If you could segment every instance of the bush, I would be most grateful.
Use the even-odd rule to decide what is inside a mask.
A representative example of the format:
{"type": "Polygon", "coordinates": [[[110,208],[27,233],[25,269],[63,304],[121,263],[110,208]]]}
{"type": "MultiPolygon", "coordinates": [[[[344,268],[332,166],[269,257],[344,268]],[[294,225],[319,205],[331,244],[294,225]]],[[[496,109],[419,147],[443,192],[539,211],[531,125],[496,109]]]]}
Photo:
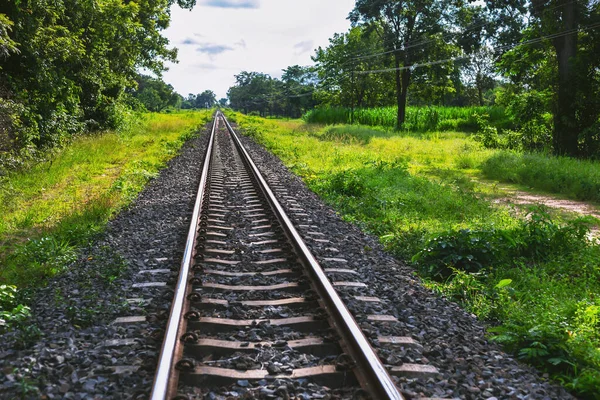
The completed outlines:
{"type": "Polygon", "coordinates": [[[17,287],[10,285],[0,285],[0,334],[4,330],[23,323],[30,315],[30,308],[18,302],[17,298],[17,287]]]}
{"type": "Polygon", "coordinates": [[[472,273],[486,272],[500,265],[513,265],[521,260],[531,263],[545,261],[556,255],[571,254],[580,250],[587,245],[587,235],[589,228],[581,221],[577,220],[569,222],[562,226],[554,222],[543,207],[534,209],[518,227],[510,230],[491,229],[483,229],[475,230],[465,229],[436,236],[427,241],[425,245],[412,259],[418,266],[421,273],[428,277],[438,280],[444,280],[454,274],[456,270],[472,273]]]}
{"type": "Polygon", "coordinates": [[[355,197],[361,197],[366,191],[366,186],[355,172],[351,170],[347,170],[335,174],[330,178],[327,187],[328,191],[344,196],[355,197]]]}
{"type": "Polygon", "coordinates": [[[74,246],[67,241],[53,236],[49,236],[39,239],[33,239],[22,245],[18,246],[14,252],[8,256],[7,266],[4,272],[5,277],[13,275],[20,278],[12,280],[23,286],[39,284],[49,277],[63,271],[70,264],[76,260],[77,255],[74,246]],[[18,270],[19,266],[23,266],[28,265],[27,271],[18,270]]]}
{"type": "Polygon", "coordinates": [[[481,142],[486,148],[507,149],[521,151],[549,151],[552,144],[552,117],[549,112],[550,96],[547,92],[529,91],[518,95],[514,94],[507,94],[503,96],[503,102],[507,104],[506,112],[514,126],[507,130],[505,125],[500,127],[491,124],[489,116],[485,115],[476,116],[478,129],[475,139],[481,142]]]}
{"type": "Polygon", "coordinates": [[[21,103],[8,99],[0,98],[0,175],[3,169],[13,169],[19,167],[23,160],[32,154],[34,147],[33,143],[39,136],[37,125],[31,117],[30,111],[21,103]]]}
{"type": "Polygon", "coordinates": [[[600,121],[596,122],[596,123],[582,131],[579,137],[581,156],[588,158],[596,159],[600,158],[600,121]]]}
{"type": "Polygon", "coordinates": [[[483,269],[498,262],[501,258],[500,253],[506,250],[507,245],[504,231],[486,230],[478,230],[462,229],[456,232],[450,232],[434,237],[427,242],[424,248],[415,255],[412,260],[418,264],[421,274],[437,279],[446,279],[457,270],[473,273],[479,272],[483,269]]]}

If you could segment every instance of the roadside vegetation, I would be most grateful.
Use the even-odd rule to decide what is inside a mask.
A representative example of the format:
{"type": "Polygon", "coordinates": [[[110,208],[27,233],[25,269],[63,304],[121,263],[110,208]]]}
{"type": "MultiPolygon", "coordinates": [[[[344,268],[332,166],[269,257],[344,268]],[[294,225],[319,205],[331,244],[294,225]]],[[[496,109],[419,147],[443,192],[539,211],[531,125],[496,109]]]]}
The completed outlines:
{"type": "MultiPolygon", "coordinates": [[[[480,129],[480,117],[485,116],[489,125],[503,127],[511,126],[511,119],[505,112],[503,107],[476,106],[466,107],[446,107],[436,106],[422,107],[407,107],[405,121],[400,130],[411,132],[446,131],[461,131],[474,132],[480,129]]],[[[311,110],[304,115],[303,119],[308,123],[327,124],[350,124],[354,123],[362,125],[396,128],[397,124],[397,107],[360,108],[354,110],[343,107],[323,107],[311,110]]]]}
{"type": "Polygon", "coordinates": [[[537,158],[520,153],[487,148],[471,134],[460,132],[399,132],[389,128],[354,125],[332,125],[307,124],[299,120],[271,120],[231,113],[243,130],[281,158],[292,171],[302,177],[307,185],[348,220],[377,236],[385,247],[399,258],[413,265],[429,288],[458,303],[488,323],[489,337],[523,360],[536,366],[583,398],[598,398],[600,383],[600,246],[588,237],[589,226],[597,222],[592,218],[580,218],[556,213],[541,206],[519,209],[493,204],[489,195],[499,195],[491,185],[480,185],[473,178],[487,177],[491,163],[496,163],[492,170],[503,169],[518,174],[511,163],[526,158],[531,165],[522,170],[541,169],[548,176],[570,174],[565,181],[586,173],[591,177],[600,165],[541,155],[537,158]],[[571,161],[569,172],[561,170],[571,161]]]}
{"type": "Polygon", "coordinates": [[[199,127],[209,121],[212,111],[191,111],[172,114],[145,114],[130,117],[126,129],[118,132],[110,131],[95,135],[80,137],[44,162],[34,164],[26,168],[9,173],[0,180],[0,305],[0,327],[21,321],[27,316],[27,309],[23,302],[23,291],[45,285],[47,279],[67,269],[78,258],[78,249],[88,244],[95,235],[102,231],[110,218],[133,201],[149,180],[157,176],[159,170],[166,166],[167,161],[176,155],[184,142],[195,135],[199,127]]]}

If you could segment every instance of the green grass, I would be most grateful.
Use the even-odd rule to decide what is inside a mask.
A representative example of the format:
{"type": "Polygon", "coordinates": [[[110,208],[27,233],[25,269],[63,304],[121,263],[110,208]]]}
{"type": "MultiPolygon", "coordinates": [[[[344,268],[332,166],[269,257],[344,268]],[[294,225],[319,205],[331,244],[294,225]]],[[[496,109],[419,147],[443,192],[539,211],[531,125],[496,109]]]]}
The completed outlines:
{"type": "Polygon", "coordinates": [[[122,133],[108,132],[95,136],[88,136],[77,139],[49,161],[37,164],[28,169],[12,173],[0,182],[0,270],[0,284],[16,285],[21,288],[42,285],[46,279],[64,270],[76,257],[76,250],[102,229],[113,214],[133,200],[149,180],[153,178],[169,159],[176,155],[182,144],[193,135],[196,130],[210,119],[210,111],[172,114],[147,114],[131,122],[131,126],[122,133]]]}
{"type": "MultiPolygon", "coordinates": [[[[473,132],[478,129],[478,123],[475,115],[489,115],[489,123],[495,126],[508,127],[511,123],[503,108],[499,107],[442,107],[432,106],[430,107],[407,107],[405,122],[403,126],[403,130],[415,132],[438,131],[464,131],[473,132]]],[[[354,123],[370,126],[377,126],[391,128],[395,128],[397,121],[397,107],[382,107],[378,108],[359,108],[354,110],[354,123]]],[[[328,124],[348,124],[352,122],[351,109],[343,107],[328,107],[311,110],[303,117],[308,123],[328,124]]]]}
{"type": "Polygon", "coordinates": [[[600,202],[600,163],[597,161],[572,159],[567,157],[553,157],[542,154],[526,154],[505,151],[496,153],[482,164],[482,172],[486,178],[525,185],[540,190],[551,193],[557,193],[580,200],[588,200],[600,202]]]}
{"type": "Polygon", "coordinates": [[[403,260],[412,263],[431,289],[457,302],[490,324],[489,335],[523,360],[537,366],[583,398],[599,398],[600,370],[600,246],[587,240],[587,220],[574,220],[565,216],[559,221],[545,209],[532,209],[525,219],[523,213],[490,202],[487,189],[470,179],[481,173],[482,166],[504,155],[500,151],[484,149],[464,133],[450,132],[415,133],[394,131],[380,127],[315,125],[293,120],[279,121],[232,114],[243,130],[281,158],[283,162],[347,220],[378,236],[387,249],[403,260]]]}

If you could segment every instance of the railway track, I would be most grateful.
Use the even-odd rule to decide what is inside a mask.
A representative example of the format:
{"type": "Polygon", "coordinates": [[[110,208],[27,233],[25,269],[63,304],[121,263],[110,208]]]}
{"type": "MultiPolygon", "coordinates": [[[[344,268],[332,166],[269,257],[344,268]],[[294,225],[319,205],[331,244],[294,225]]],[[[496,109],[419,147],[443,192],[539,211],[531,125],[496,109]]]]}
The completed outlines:
{"type": "MultiPolygon", "coordinates": [[[[390,375],[409,375],[435,373],[435,369],[414,365],[385,368],[334,288],[365,286],[359,281],[330,281],[327,275],[353,276],[354,271],[342,268],[322,268],[310,252],[273,193],[260,173],[222,113],[216,112],[184,255],[151,395],[152,400],[201,397],[206,388],[236,383],[256,390],[255,396],[278,397],[280,388],[268,389],[267,383],[292,381],[338,389],[339,396],[351,398],[403,399],[390,375]]],[[[409,338],[378,337],[377,342],[411,345],[409,338]]],[[[377,298],[355,296],[355,301],[378,302],[377,298]]]]}

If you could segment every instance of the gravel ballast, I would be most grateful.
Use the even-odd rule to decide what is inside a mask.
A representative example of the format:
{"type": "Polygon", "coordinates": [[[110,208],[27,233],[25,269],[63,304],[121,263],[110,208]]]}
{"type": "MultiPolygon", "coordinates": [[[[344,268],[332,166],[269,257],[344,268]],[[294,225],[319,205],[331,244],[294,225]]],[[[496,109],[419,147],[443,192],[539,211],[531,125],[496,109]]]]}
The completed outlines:
{"type": "MultiPolygon", "coordinates": [[[[15,332],[0,337],[0,398],[98,399],[148,398],[176,276],[182,254],[208,136],[205,131],[201,136],[186,143],[181,152],[141,194],[133,204],[109,223],[106,233],[80,255],[80,259],[65,273],[53,280],[36,294],[32,310],[34,317],[32,322],[42,330],[42,338],[24,350],[17,350],[19,337],[15,332]],[[120,271],[118,278],[113,280],[106,271],[120,271]],[[117,319],[124,317],[139,317],[131,321],[117,319]]],[[[333,281],[362,281],[367,287],[344,287],[339,290],[366,334],[378,348],[379,354],[385,364],[399,366],[405,363],[417,363],[435,366],[440,373],[427,379],[396,378],[398,385],[409,398],[429,397],[475,399],[572,399],[564,389],[544,381],[534,369],[518,363],[497,346],[486,341],[483,325],[455,304],[438,297],[421,286],[413,271],[384,252],[376,239],[364,234],[356,227],[343,221],[277,159],[250,139],[243,138],[244,144],[269,182],[282,184],[295,201],[281,197],[281,203],[296,223],[308,246],[327,269],[353,267],[359,274],[330,274],[333,281]],[[381,336],[410,336],[422,345],[416,349],[376,343],[376,337],[381,336]],[[383,323],[366,319],[367,314],[392,315],[397,321],[383,323]],[[356,295],[378,297],[383,302],[374,304],[350,300],[356,295]],[[292,213],[298,207],[304,211],[292,213]]],[[[211,393],[206,398],[226,398],[218,393],[211,393]]]]}

